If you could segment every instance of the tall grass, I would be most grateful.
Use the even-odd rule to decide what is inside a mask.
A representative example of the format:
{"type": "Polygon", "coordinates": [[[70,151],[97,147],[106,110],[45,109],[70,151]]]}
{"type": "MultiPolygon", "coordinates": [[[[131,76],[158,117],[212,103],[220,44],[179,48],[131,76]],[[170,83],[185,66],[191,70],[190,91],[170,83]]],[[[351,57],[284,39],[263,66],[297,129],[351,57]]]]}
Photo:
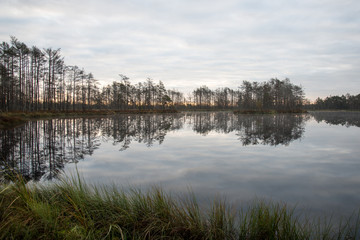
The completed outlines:
{"type": "Polygon", "coordinates": [[[137,189],[126,191],[118,190],[117,186],[90,186],[84,183],[79,176],[67,178],[58,183],[48,185],[32,184],[26,184],[19,176],[11,184],[1,185],[0,190],[0,239],[359,239],[359,215],[354,219],[350,219],[337,226],[333,225],[328,222],[323,223],[315,221],[300,221],[299,216],[295,216],[294,209],[288,208],[285,204],[281,204],[255,200],[250,207],[239,211],[221,199],[216,199],[206,211],[198,206],[195,196],[190,194],[183,200],[168,194],[156,187],[144,192],[137,189]]]}

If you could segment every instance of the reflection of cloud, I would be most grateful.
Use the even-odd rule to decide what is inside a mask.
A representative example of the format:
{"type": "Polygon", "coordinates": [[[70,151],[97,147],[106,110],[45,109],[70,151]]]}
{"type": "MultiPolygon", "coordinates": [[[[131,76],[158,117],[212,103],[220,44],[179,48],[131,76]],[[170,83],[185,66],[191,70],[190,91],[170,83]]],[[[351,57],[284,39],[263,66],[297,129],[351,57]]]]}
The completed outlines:
{"type": "Polygon", "coordinates": [[[360,4],[357,0],[341,1],[303,1],[299,2],[278,0],[274,1],[232,1],[171,1],[157,0],[115,1],[111,0],[101,1],[21,1],[4,1],[0,10],[1,18],[0,34],[2,41],[7,41],[10,35],[14,35],[29,45],[36,45],[40,47],[61,47],[67,63],[71,65],[76,64],[95,74],[100,80],[109,81],[116,80],[119,72],[126,74],[134,81],[142,81],[148,76],[162,80],[169,88],[176,87],[184,91],[205,84],[212,88],[227,86],[236,88],[243,79],[263,81],[273,77],[283,78],[288,77],[298,84],[305,86],[306,93],[312,97],[350,92],[358,90],[355,80],[360,76],[359,63],[360,19],[359,14],[360,4]]]}
{"type": "MultiPolygon", "coordinates": [[[[93,181],[108,179],[114,180],[114,175],[117,183],[124,183],[143,187],[154,184],[158,184],[175,193],[186,192],[189,186],[202,199],[210,198],[219,194],[224,195],[232,202],[246,201],[255,197],[270,199],[277,201],[283,201],[292,206],[297,204],[300,208],[307,207],[314,211],[322,211],[349,214],[358,206],[360,193],[358,189],[360,182],[358,174],[358,157],[360,153],[356,145],[360,129],[318,124],[313,119],[308,122],[304,138],[287,146],[280,145],[275,148],[264,145],[251,145],[244,147],[234,140],[236,134],[212,133],[204,136],[193,132],[191,128],[186,127],[167,135],[164,144],[147,148],[142,144],[134,143],[128,151],[118,152],[117,147],[107,143],[97,152],[98,156],[107,153],[105,162],[97,159],[98,164],[91,166],[92,170],[87,169],[85,173],[87,178],[93,181]]],[[[86,166],[86,160],[79,165],[86,166]]]]}

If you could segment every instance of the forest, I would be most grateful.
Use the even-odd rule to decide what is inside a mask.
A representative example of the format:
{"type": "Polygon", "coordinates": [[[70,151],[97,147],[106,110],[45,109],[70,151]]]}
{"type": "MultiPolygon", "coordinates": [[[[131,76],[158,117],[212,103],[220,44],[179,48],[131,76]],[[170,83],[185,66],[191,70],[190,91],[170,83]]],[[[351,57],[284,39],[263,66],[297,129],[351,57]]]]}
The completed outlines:
{"type": "Polygon", "coordinates": [[[149,77],[143,82],[132,84],[126,75],[119,74],[119,80],[107,85],[102,86],[91,72],[86,72],[82,67],[66,65],[60,49],[45,48],[41,49],[35,46],[29,47],[12,35],[9,42],[2,42],[0,46],[0,111],[4,112],[23,111],[29,112],[38,111],[80,111],[96,109],[124,110],[131,109],[229,109],[252,110],[293,110],[302,108],[305,94],[302,87],[292,84],[289,79],[280,80],[275,78],[265,82],[258,82],[242,81],[240,86],[236,90],[226,87],[212,90],[205,86],[200,86],[185,96],[182,92],[172,89],[166,89],[162,81],[157,83],[149,77]]]}
{"type": "Polygon", "coordinates": [[[347,95],[335,96],[330,96],[323,99],[321,98],[317,98],[314,104],[313,104],[306,106],[306,108],[311,109],[316,109],[337,110],[360,110],[360,94],[356,95],[345,94],[347,95]]]}

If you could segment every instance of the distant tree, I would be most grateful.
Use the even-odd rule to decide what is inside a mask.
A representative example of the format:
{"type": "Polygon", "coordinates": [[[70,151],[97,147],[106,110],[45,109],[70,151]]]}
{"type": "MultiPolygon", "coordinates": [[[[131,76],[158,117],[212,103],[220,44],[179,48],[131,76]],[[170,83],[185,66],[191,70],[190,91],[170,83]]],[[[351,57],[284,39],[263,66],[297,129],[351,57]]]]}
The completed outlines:
{"type": "Polygon", "coordinates": [[[172,99],[167,95],[166,94],[162,96],[161,101],[161,103],[164,110],[165,108],[168,104],[172,103],[172,99]]]}

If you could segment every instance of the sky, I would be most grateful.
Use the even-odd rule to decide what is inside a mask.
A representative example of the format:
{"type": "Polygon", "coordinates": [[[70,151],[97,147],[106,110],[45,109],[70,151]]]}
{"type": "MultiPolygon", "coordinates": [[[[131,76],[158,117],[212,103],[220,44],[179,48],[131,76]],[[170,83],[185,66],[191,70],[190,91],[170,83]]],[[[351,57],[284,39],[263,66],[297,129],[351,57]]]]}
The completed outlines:
{"type": "Polygon", "coordinates": [[[103,85],[120,80],[119,74],[123,74],[130,78],[131,83],[144,82],[148,77],[157,82],[161,80],[168,89],[174,89],[187,93],[204,84],[213,90],[219,87],[239,88],[243,80],[262,82],[275,78],[282,79],[289,78],[292,83],[302,86],[308,99],[313,100],[331,95],[360,94],[360,0],[203,0],[39,0],[0,0],[0,42],[10,42],[10,36],[14,36],[27,45],[42,48],[60,48],[67,65],[76,65],[92,73],[103,85]]]}

